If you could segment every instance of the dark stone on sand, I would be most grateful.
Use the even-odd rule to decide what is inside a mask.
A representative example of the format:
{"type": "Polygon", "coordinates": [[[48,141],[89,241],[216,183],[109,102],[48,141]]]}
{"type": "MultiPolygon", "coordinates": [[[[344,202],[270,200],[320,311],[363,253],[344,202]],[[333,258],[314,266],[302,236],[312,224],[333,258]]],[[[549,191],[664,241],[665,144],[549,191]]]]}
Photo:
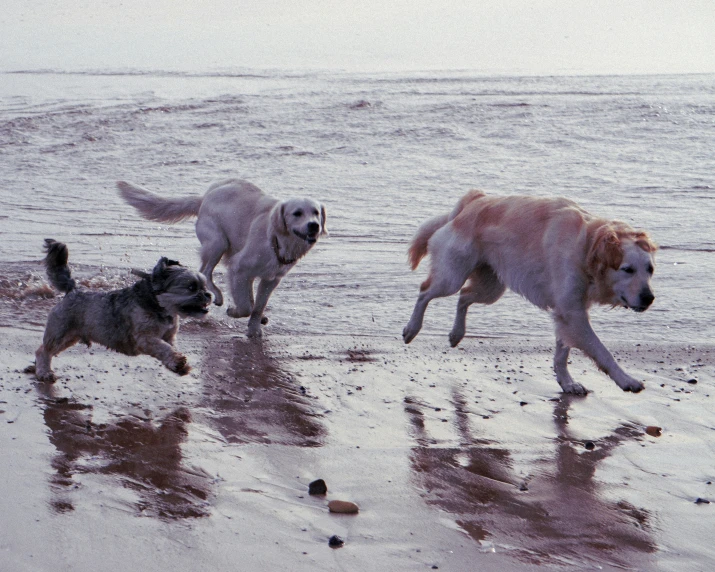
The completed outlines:
{"type": "Polygon", "coordinates": [[[709,500],[698,497],[695,502],[695,504],[710,504],[710,502],[709,500]]]}
{"type": "Polygon", "coordinates": [[[584,443],[584,447],[588,450],[592,450],[595,448],[595,444],[591,441],[585,441],[584,443]]]}
{"type": "Polygon", "coordinates": [[[662,428],[655,426],[649,426],[645,428],[645,433],[653,437],[660,437],[662,433],[662,428]]]}
{"type": "Polygon", "coordinates": [[[329,542],[329,546],[333,548],[338,548],[343,546],[344,544],[344,540],[338,536],[334,535],[330,537],[329,542]]]}
{"type": "Polygon", "coordinates": [[[522,483],[519,488],[520,491],[524,492],[529,490],[527,485],[525,484],[527,483],[522,483]]]}
{"type": "Polygon", "coordinates": [[[325,495],[327,492],[327,485],[323,479],[317,479],[309,484],[309,495],[325,495]]]}
{"type": "Polygon", "coordinates": [[[693,378],[687,380],[687,383],[692,384],[696,384],[698,383],[697,379],[693,378]]]}
{"type": "Polygon", "coordinates": [[[265,316],[264,315],[261,319],[260,323],[263,325],[266,325],[268,323],[269,319],[265,316]]]}

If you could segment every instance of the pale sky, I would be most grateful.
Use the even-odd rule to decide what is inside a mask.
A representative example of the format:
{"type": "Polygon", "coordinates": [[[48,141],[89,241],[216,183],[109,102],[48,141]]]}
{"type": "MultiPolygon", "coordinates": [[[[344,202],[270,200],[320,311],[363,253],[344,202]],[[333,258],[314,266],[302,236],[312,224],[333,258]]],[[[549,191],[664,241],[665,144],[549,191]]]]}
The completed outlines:
{"type": "Polygon", "coordinates": [[[133,69],[199,71],[219,69],[337,69],[351,71],[466,70],[502,74],[715,73],[715,0],[359,0],[355,1],[297,0],[4,0],[0,15],[0,71],[39,69],[77,70],[98,69],[133,69]]]}

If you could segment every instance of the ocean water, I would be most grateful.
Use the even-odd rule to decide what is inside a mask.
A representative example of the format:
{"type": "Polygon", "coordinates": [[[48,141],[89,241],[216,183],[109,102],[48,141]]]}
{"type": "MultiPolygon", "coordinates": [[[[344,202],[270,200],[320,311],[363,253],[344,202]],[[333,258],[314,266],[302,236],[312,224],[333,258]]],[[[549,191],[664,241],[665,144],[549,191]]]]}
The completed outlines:
{"type": "MultiPolygon", "coordinates": [[[[48,72],[0,73],[0,276],[15,277],[26,268],[29,275],[41,275],[42,240],[49,236],[68,243],[75,271],[88,276],[126,274],[131,267],[150,268],[162,254],[197,267],[198,255],[192,221],[166,226],[144,220],[119,199],[113,183],[123,178],[168,196],[202,193],[211,182],[228,177],[244,177],[278,198],[309,195],[326,204],[330,237],[321,241],[284,281],[271,299],[269,332],[305,335],[399,336],[410,314],[427,265],[412,273],[406,264],[406,249],[411,236],[423,219],[449,210],[462,194],[473,187],[497,194],[563,195],[572,198],[594,214],[623,220],[649,231],[660,246],[653,286],[657,301],[646,314],[603,309],[591,312],[595,330],[605,339],[692,342],[712,341],[715,336],[713,297],[715,261],[715,75],[587,77],[487,77],[463,72],[435,73],[239,72],[224,73],[102,72],[48,72]]],[[[491,308],[471,307],[467,336],[552,338],[550,318],[514,294],[508,294],[491,308]]],[[[421,335],[443,335],[446,349],[456,298],[432,302],[421,335]]],[[[224,310],[215,308],[213,318],[225,320],[224,310]]]]}

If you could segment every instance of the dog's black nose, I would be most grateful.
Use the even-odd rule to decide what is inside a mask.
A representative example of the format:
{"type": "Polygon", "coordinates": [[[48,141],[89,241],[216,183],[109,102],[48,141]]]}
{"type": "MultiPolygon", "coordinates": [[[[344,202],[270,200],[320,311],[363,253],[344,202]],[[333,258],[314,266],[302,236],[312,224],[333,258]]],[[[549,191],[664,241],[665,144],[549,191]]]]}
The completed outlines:
{"type": "Polygon", "coordinates": [[[309,224],[308,222],[307,229],[309,234],[316,234],[320,230],[320,226],[318,223],[314,222],[310,222],[309,224]]]}
{"type": "Polygon", "coordinates": [[[645,289],[639,294],[640,301],[642,306],[647,307],[651,305],[655,298],[655,297],[650,289],[645,289]]]}

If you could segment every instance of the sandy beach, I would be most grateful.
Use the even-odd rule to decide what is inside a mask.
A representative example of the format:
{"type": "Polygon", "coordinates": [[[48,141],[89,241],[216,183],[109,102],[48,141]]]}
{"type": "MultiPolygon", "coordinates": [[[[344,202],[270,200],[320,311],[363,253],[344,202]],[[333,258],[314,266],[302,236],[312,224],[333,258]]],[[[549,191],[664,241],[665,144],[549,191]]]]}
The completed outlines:
{"type": "MultiPolygon", "coordinates": [[[[252,571],[586,570],[703,571],[713,570],[715,339],[713,208],[712,76],[485,77],[467,72],[432,74],[114,72],[3,72],[0,87],[0,464],[0,568],[1,572],[252,571]],[[176,344],[194,369],[180,378],[147,356],[127,357],[99,347],[75,346],[53,360],[58,383],[40,384],[29,373],[48,313],[59,297],[48,286],[41,261],[43,238],[67,242],[73,274],[84,289],[105,290],[133,283],[132,268],[150,270],[161,255],[198,269],[197,241],[191,219],[172,226],[145,221],[117,195],[115,180],[129,180],[167,197],[202,193],[211,182],[241,176],[275,197],[311,196],[327,206],[329,234],[291,272],[271,296],[263,341],[246,339],[246,320],[232,320],[216,306],[205,320],[184,320],[176,344]],[[652,285],[657,299],[646,313],[593,308],[594,329],[626,371],[647,385],[640,394],[625,393],[576,350],[569,371],[592,392],[581,398],[563,396],[552,372],[554,337],[550,316],[511,292],[493,306],[470,309],[466,336],[457,349],[448,347],[455,298],[433,301],[420,334],[408,347],[400,339],[428,264],[411,273],[406,262],[407,244],[421,221],[446,211],[471,187],[497,194],[566,195],[593,213],[647,229],[659,245],[652,285]],[[331,514],[329,501],[356,502],[358,514],[331,514]],[[309,484],[320,478],[327,483],[327,495],[309,495],[309,484]]],[[[219,268],[218,281],[226,293],[225,267],[219,268]]]]}
{"type": "MultiPolygon", "coordinates": [[[[423,335],[406,348],[398,336],[269,335],[260,342],[244,337],[245,320],[233,321],[216,307],[205,321],[185,320],[177,344],[194,368],[181,379],[147,356],[131,358],[100,348],[74,347],[54,360],[59,382],[49,386],[24,373],[41,338],[44,319],[51,305],[39,265],[4,275],[1,315],[4,338],[0,384],[2,459],[6,479],[0,505],[4,525],[0,545],[6,570],[453,570],[599,569],[604,570],[706,570],[715,558],[712,543],[713,471],[712,460],[713,345],[609,342],[622,366],[648,384],[641,394],[624,393],[585,359],[575,355],[571,369],[592,392],[585,399],[561,395],[551,370],[552,344],[546,336],[518,342],[474,337],[449,350],[445,337],[423,335]],[[326,503],[335,499],[357,502],[361,511],[355,515],[331,514],[326,503]],[[319,477],[327,481],[328,495],[309,496],[308,484],[319,477]],[[339,549],[327,544],[334,534],[345,542],[339,549]]],[[[104,288],[131,280],[117,275],[104,288]]]]}

